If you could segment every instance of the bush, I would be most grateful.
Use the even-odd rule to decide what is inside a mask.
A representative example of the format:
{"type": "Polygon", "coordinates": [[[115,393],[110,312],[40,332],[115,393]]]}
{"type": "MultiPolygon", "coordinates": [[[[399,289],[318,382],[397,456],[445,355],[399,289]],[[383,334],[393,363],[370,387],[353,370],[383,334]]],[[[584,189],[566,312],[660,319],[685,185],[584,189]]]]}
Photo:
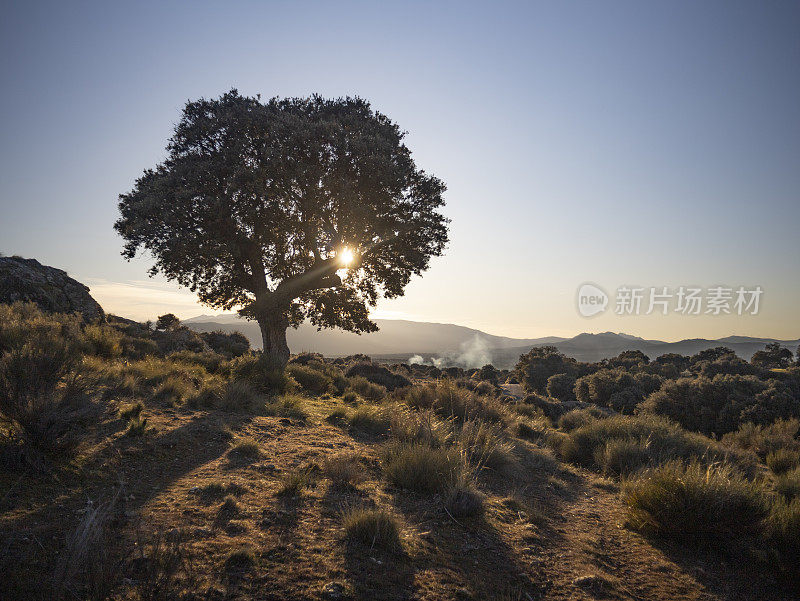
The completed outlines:
{"type": "Polygon", "coordinates": [[[364,480],[364,469],[361,464],[359,454],[352,452],[338,454],[328,458],[324,462],[322,468],[323,473],[331,480],[334,485],[339,486],[355,485],[364,480]]]}
{"type": "Polygon", "coordinates": [[[464,470],[463,462],[456,449],[443,447],[435,448],[425,444],[413,444],[393,443],[384,448],[383,459],[384,473],[391,484],[401,488],[416,492],[428,494],[445,491],[454,483],[458,481],[464,470]]]}
{"type": "Polygon", "coordinates": [[[631,527],[646,534],[704,544],[737,539],[757,533],[767,513],[767,505],[759,486],[741,477],[733,467],[725,464],[705,467],[696,462],[686,466],[679,462],[671,462],[656,468],[651,468],[623,485],[623,499],[629,510],[628,522],[631,527]]]}
{"type": "Polygon", "coordinates": [[[126,435],[132,437],[139,437],[143,436],[146,432],[147,426],[147,419],[140,416],[138,416],[128,421],[128,427],[126,431],[126,435]]]}
{"type": "Polygon", "coordinates": [[[353,508],[348,510],[343,514],[342,519],[346,540],[353,542],[358,542],[371,548],[376,547],[389,551],[395,551],[401,548],[399,533],[399,527],[396,519],[389,512],[379,509],[353,508]]]}
{"type": "Polygon", "coordinates": [[[411,381],[405,376],[391,371],[387,368],[383,366],[371,363],[362,362],[351,366],[345,371],[345,376],[349,378],[362,377],[372,383],[384,387],[387,391],[391,391],[411,385],[411,381]]]}
{"type": "Polygon", "coordinates": [[[83,335],[88,353],[108,359],[112,359],[121,356],[122,352],[122,343],[123,335],[115,329],[109,326],[92,324],[85,327],[83,331],[83,335]]]}
{"type": "MultiPolygon", "coordinates": [[[[606,457],[605,450],[610,441],[626,441],[630,443],[627,447],[620,445],[610,451],[620,457],[626,449],[631,454],[639,455],[640,451],[646,451],[648,465],[656,465],[673,459],[698,460],[707,464],[716,461],[729,458],[736,458],[735,454],[713,441],[698,434],[685,431],[676,424],[664,418],[650,415],[630,416],[615,415],[605,419],[592,421],[571,431],[561,443],[559,451],[566,460],[599,470],[606,470],[606,465],[597,463],[598,458],[606,457]]],[[[747,464],[742,457],[743,467],[747,464]]]]}
{"type": "Polygon", "coordinates": [[[236,331],[228,333],[223,331],[218,330],[216,331],[200,333],[200,337],[212,350],[228,359],[244,355],[250,351],[250,344],[248,339],[241,333],[236,331]]]}
{"type": "Polygon", "coordinates": [[[478,418],[491,422],[500,423],[509,420],[508,411],[498,399],[479,395],[465,388],[459,387],[453,380],[446,380],[435,384],[420,386],[411,386],[404,396],[404,402],[412,408],[431,409],[439,415],[447,419],[451,418],[461,421],[471,418],[478,418]]]}
{"type": "Polygon", "coordinates": [[[477,490],[472,480],[464,479],[463,481],[455,483],[447,492],[445,500],[445,506],[449,514],[454,518],[463,518],[474,517],[482,515],[484,511],[484,495],[477,490]]]}
{"type": "Polygon", "coordinates": [[[647,465],[652,459],[648,448],[648,439],[610,439],[606,444],[595,449],[594,464],[606,474],[625,475],[635,472],[647,465]]]}
{"type": "Polygon", "coordinates": [[[597,404],[602,407],[611,407],[618,411],[632,413],[636,405],[643,400],[643,393],[633,376],[620,367],[613,369],[601,369],[592,374],[584,376],[576,382],[575,389],[578,401],[597,404]]]}
{"type": "Polygon", "coordinates": [[[760,458],[765,459],[769,453],[785,448],[800,452],[800,440],[796,439],[800,429],[800,420],[795,418],[786,420],[780,419],[770,424],[765,426],[747,422],[741,425],[737,431],[725,434],[722,438],[722,442],[727,445],[755,452],[760,458]]]}
{"type": "Polygon", "coordinates": [[[495,424],[478,419],[464,421],[458,434],[458,444],[469,461],[479,468],[485,466],[491,469],[498,470],[505,468],[514,462],[513,445],[505,438],[502,430],[495,424]]]}
{"type": "Polygon", "coordinates": [[[317,482],[318,473],[320,468],[317,465],[313,464],[291,470],[282,476],[281,481],[281,485],[277,493],[282,496],[297,496],[307,487],[317,482]]]}
{"type": "Polygon", "coordinates": [[[781,448],[769,453],[766,457],[766,463],[773,473],[780,475],[799,466],[800,464],[800,452],[786,448],[781,448]]]}
{"type": "Polygon", "coordinates": [[[793,469],[785,472],[777,476],[775,483],[775,490],[777,492],[788,500],[790,500],[796,497],[800,497],[800,467],[796,467],[793,469]]]}
{"type": "Polygon", "coordinates": [[[261,356],[250,353],[234,359],[230,362],[231,375],[233,379],[246,381],[258,392],[271,395],[279,395],[286,391],[290,383],[284,371],[271,369],[261,360],[261,356]]]}
{"type": "Polygon", "coordinates": [[[796,586],[800,576],[800,495],[790,501],[780,498],[773,504],[766,525],[768,541],[778,555],[778,564],[784,577],[796,586]]]}
{"type": "Polygon", "coordinates": [[[144,407],[141,402],[136,402],[138,403],[128,405],[124,408],[120,409],[119,414],[120,418],[127,421],[139,417],[144,407]]]}
{"type": "Polygon", "coordinates": [[[366,378],[359,376],[348,378],[349,387],[365,399],[371,401],[378,401],[382,399],[386,396],[386,388],[383,386],[369,382],[366,378]]]}
{"type": "Polygon", "coordinates": [[[318,395],[327,392],[333,381],[324,373],[308,365],[304,365],[296,364],[289,364],[286,369],[286,373],[294,379],[305,391],[314,395],[318,395]]]}
{"type": "Polygon", "coordinates": [[[576,400],[574,389],[575,385],[575,376],[568,374],[563,373],[550,376],[547,381],[546,391],[549,396],[563,402],[576,400]]]}
{"type": "Polygon", "coordinates": [[[577,375],[578,367],[577,363],[574,359],[567,357],[555,347],[550,346],[532,348],[528,353],[521,355],[515,369],[515,375],[526,391],[545,394],[548,381],[551,376],[558,374],[566,374],[577,375]]]}
{"type": "Polygon", "coordinates": [[[577,428],[587,424],[593,421],[607,417],[607,414],[594,407],[590,407],[583,409],[574,409],[564,414],[559,418],[558,427],[566,432],[569,432],[577,428]]]}
{"type": "Polygon", "coordinates": [[[389,408],[380,406],[361,405],[353,411],[350,417],[350,425],[354,429],[370,435],[376,436],[388,433],[391,425],[391,412],[389,408]]]}
{"type": "Polygon", "coordinates": [[[261,452],[257,442],[252,439],[244,439],[233,445],[229,451],[229,455],[238,460],[247,461],[255,461],[259,459],[261,452]]]}
{"type": "Polygon", "coordinates": [[[794,399],[787,384],[775,380],[763,381],[754,376],[718,375],[710,379],[706,377],[686,378],[666,382],[661,389],[651,395],[641,406],[642,411],[667,416],[688,429],[710,434],[723,434],[737,430],[745,422],[767,425],[779,418],[800,417],[800,406],[794,399]]]}

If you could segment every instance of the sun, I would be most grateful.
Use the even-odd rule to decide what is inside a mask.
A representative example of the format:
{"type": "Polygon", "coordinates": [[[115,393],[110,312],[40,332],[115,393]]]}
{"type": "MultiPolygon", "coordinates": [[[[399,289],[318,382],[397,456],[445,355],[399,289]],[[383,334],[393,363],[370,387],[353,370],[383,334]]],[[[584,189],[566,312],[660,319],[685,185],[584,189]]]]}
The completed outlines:
{"type": "Polygon", "coordinates": [[[346,267],[350,265],[354,259],[354,253],[349,248],[345,247],[339,254],[338,257],[341,264],[346,267]]]}

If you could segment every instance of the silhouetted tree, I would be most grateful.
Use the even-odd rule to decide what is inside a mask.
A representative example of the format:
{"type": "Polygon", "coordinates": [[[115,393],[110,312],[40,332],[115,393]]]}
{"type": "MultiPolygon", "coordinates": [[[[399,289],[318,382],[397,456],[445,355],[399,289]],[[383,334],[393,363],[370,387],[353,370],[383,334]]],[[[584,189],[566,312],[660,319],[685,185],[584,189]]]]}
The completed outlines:
{"type": "Polygon", "coordinates": [[[180,321],[178,317],[173,314],[170,313],[159,316],[155,326],[157,330],[171,330],[175,328],[180,325],[180,321]]]}
{"type": "Polygon", "coordinates": [[[131,192],[120,196],[120,218],[114,226],[126,241],[123,255],[130,260],[141,249],[156,258],[150,274],[160,273],[198,293],[201,302],[224,310],[239,306],[241,315],[258,321],[263,339],[264,355],[271,367],[283,368],[289,356],[285,330],[307,319],[319,327],[337,327],[358,333],[378,330],[368,317],[368,306],[374,306],[379,296],[399,297],[413,274],[421,274],[433,256],[441,255],[447,241],[447,220],[437,211],[443,204],[444,183],[416,167],[399,127],[360,98],[328,100],[320,97],[261,100],[231,91],[217,99],[188,102],[170,141],[166,160],[140,177],[131,192]],[[337,273],[348,265],[346,276],[337,273]]]}
{"type": "Polygon", "coordinates": [[[751,359],[751,364],[764,368],[783,368],[787,367],[792,363],[793,355],[789,349],[782,347],[777,341],[766,345],[765,350],[758,351],[754,353],[751,359]]]}

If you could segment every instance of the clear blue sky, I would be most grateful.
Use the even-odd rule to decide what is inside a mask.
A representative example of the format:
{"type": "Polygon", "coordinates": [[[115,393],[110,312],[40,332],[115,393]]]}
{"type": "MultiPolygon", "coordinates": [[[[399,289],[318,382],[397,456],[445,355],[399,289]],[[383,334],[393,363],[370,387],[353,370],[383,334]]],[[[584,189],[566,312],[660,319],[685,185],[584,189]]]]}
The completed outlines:
{"type": "Polygon", "coordinates": [[[800,235],[800,4],[795,2],[589,2],[533,3],[387,2],[66,3],[16,2],[5,6],[2,22],[0,249],[61,267],[88,284],[107,309],[141,318],[172,308],[185,317],[208,311],[160,279],[146,281],[147,259],[126,263],[120,256],[121,242],[112,229],[118,193],[128,191],[141,171],[158,163],[185,100],[218,95],[231,88],[261,96],[360,95],[400,124],[419,165],[445,180],[453,238],[446,256],[410,285],[404,298],[379,304],[377,315],[458,323],[505,335],[530,336],[612,330],[661,339],[739,334],[800,338],[800,235]],[[619,285],[665,286],[762,285],[762,313],[745,317],[620,317],[610,313],[587,321],[576,313],[574,298],[577,287],[589,280],[613,292],[619,285]]]}

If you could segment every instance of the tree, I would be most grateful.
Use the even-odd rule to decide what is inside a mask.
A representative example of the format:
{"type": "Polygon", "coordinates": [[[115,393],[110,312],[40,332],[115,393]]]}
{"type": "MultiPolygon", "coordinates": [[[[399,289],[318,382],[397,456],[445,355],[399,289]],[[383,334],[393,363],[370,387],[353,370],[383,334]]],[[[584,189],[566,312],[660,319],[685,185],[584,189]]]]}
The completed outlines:
{"type": "Polygon", "coordinates": [[[790,349],[782,347],[777,341],[766,345],[765,349],[754,353],[751,359],[751,364],[764,368],[784,368],[792,364],[793,355],[790,349]]]}
{"type": "Polygon", "coordinates": [[[412,276],[428,268],[431,257],[442,255],[447,239],[447,220],[439,212],[445,185],[416,167],[398,126],[359,97],[330,100],[319,97],[262,100],[232,90],[217,99],[188,102],[167,148],[167,160],[140,176],[131,192],[119,196],[120,217],[114,226],[125,240],[123,255],[130,260],[142,249],[156,259],[150,274],[160,273],[197,293],[202,303],[221,309],[239,308],[239,313],[260,323],[265,361],[273,368],[284,368],[289,356],[285,330],[307,319],[319,328],[340,328],[358,333],[378,330],[367,314],[380,296],[399,297],[412,276]]]}
{"type": "Polygon", "coordinates": [[[172,330],[180,325],[180,320],[173,314],[170,313],[159,316],[155,326],[156,330],[172,330]]]}
{"type": "Polygon", "coordinates": [[[576,360],[566,356],[553,346],[533,347],[528,353],[521,355],[515,369],[518,378],[525,390],[540,393],[545,393],[548,380],[552,375],[563,374],[576,375],[578,368],[576,360]]]}

